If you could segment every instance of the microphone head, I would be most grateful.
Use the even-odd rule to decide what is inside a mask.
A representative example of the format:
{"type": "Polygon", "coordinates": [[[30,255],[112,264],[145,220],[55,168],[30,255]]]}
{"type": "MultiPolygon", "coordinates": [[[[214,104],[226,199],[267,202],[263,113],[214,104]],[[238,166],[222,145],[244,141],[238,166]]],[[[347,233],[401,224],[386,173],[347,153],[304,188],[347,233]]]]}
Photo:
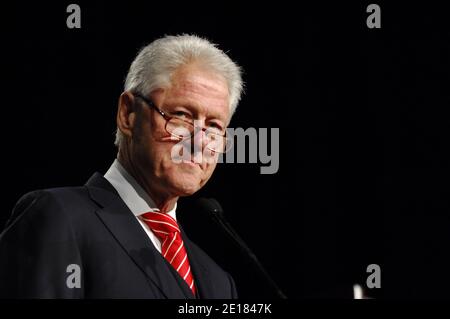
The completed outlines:
{"type": "Polygon", "coordinates": [[[219,202],[213,198],[199,198],[197,202],[198,206],[205,212],[209,214],[213,214],[219,217],[223,217],[223,210],[219,202]]]}

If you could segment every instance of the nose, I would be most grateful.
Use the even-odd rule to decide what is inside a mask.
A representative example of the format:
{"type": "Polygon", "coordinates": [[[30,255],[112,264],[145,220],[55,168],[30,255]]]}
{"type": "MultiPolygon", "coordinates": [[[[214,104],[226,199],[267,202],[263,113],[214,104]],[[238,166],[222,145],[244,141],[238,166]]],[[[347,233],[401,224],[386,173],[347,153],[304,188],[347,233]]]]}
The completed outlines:
{"type": "Polygon", "coordinates": [[[203,150],[205,149],[206,145],[206,138],[204,130],[202,127],[198,126],[194,126],[194,130],[192,139],[191,140],[191,148],[192,160],[196,163],[202,163],[203,161],[203,150]]]}
{"type": "Polygon", "coordinates": [[[205,130],[203,127],[199,126],[195,126],[194,133],[193,132],[194,136],[192,138],[193,148],[194,146],[194,152],[201,152],[207,144],[206,133],[205,135],[205,130]]]}

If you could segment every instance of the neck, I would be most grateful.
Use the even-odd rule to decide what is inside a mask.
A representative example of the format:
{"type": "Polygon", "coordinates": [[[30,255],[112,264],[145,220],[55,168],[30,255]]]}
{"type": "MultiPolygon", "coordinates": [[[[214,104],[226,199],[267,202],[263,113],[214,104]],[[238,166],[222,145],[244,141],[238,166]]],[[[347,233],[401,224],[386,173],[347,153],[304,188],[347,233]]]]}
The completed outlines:
{"type": "Polygon", "coordinates": [[[173,209],[178,199],[178,196],[171,196],[171,195],[157,190],[153,185],[150,179],[144,177],[148,175],[143,173],[139,166],[135,164],[129,155],[129,152],[126,151],[126,147],[122,147],[119,151],[117,158],[119,162],[127,172],[131,175],[150,197],[155,203],[158,208],[161,212],[167,212],[173,209]]]}

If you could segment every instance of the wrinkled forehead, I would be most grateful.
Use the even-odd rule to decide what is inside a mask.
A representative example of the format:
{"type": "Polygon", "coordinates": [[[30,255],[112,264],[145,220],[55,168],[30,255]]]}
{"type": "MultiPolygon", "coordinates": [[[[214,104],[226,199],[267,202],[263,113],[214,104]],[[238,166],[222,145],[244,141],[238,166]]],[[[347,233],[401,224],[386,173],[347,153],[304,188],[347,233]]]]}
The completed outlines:
{"type": "Polygon", "coordinates": [[[191,64],[180,67],[172,74],[171,81],[172,87],[175,89],[192,91],[194,93],[202,93],[206,91],[212,96],[219,98],[229,97],[229,92],[227,82],[225,78],[217,73],[195,64],[191,64]]]}
{"type": "Polygon", "coordinates": [[[196,67],[184,67],[176,71],[172,76],[171,86],[165,90],[165,102],[170,104],[178,102],[196,108],[208,108],[204,110],[207,113],[213,113],[227,119],[230,115],[229,94],[228,86],[225,78],[213,72],[196,67]]]}

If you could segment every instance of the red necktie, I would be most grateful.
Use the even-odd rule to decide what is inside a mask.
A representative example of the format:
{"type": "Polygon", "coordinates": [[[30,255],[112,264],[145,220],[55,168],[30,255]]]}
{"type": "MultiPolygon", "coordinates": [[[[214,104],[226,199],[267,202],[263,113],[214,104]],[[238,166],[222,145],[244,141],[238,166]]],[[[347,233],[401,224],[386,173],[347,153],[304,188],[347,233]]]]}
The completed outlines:
{"type": "Polygon", "coordinates": [[[161,242],[161,253],[165,258],[186,282],[195,296],[196,292],[193,275],[188,260],[187,253],[182,240],[180,230],[176,221],[170,215],[158,212],[150,212],[140,215],[141,219],[145,222],[161,242]]]}

